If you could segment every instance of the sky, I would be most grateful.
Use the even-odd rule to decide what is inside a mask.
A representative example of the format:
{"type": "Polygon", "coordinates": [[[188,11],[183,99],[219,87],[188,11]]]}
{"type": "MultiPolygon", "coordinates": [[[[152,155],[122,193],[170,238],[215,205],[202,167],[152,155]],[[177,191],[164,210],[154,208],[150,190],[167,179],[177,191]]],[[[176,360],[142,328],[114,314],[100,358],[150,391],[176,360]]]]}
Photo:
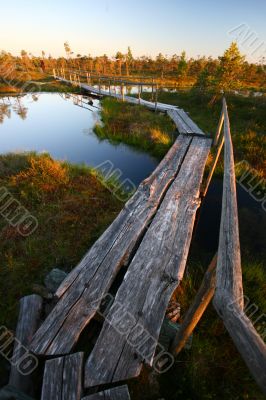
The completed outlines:
{"type": "Polygon", "coordinates": [[[47,55],[59,56],[64,54],[64,42],[68,41],[74,54],[91,55],[103,55],[114,56],[118,50],[125,53],[130,45],[134,56],[148,55],[153,57],[160,52],[166,55],[179,54],[185,50],[188,57],[207,56],[217,57],[222,54],[234,39],[238,38],[239,46],[243,54],[247,54],[247,59],[255,62],[266,55],[266,0],[260,0],[144,0],[8,0],[0,0],[1,21],[0,28],[0,49],[19,55],[22,48],[37,56],[44,50],[47,55]],[[251,39],[244,40],[249,34],[251,39]]]}

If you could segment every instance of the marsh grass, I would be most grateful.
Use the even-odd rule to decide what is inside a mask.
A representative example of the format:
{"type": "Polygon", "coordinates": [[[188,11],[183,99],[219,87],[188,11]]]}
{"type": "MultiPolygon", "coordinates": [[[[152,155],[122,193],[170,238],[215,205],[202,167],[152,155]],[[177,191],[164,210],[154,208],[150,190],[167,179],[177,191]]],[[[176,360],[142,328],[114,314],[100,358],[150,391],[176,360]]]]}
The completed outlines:
{"type": "MultiPolygon", "coordinates": [[[[69,271],[74,267],[89,248],[112,221],[124,204],[111,194],[112,188],[104,187],[103,178],[94,171],[85,166],[78,166],[53,160],[48,154],[37,155],[31,152],[30,154],[12,154],[0,156],[0,186],[6,187],[10,192],[38,221],[38,228],[33,234],[27,237],[21,237],[15,228],[8,225],[1,216],[0,221],[0,246],[2,255],[0,269],[0,295],[2,300],[0,306],[0,313],[1,323],[12,329],[16,323],[18,300],[23,296],[32,293],[32,284],[37,283],[41,284],[46,273],[53,268],[57,267],[69,271]]],[[[115,187],[118,183],[113,181],[111,184],[115,187]]]]}
{"type": "MultiPolygon", "coordinates": [[[[266,97],[245,97],[230,94],[226,96],[231,127],[232,138],[234,147],[235,161],[238,162],[244,160],[248,161],[253,168],[262,176],[266,177],[266,116],[266,97]]],[[[209,105],[211,98],[211,94],[200,95],[196,90],[191,90],[186,92],[180,92],[174,93],[161,91],[158,96],[158,100],[165,103],[176,105],[190,113],[191,118],[207,133],[214,135],[217,127],[220,115],[222,104],[220,100],[216,101],[213,106],[209,105]]],[[[221,162],[218,166],[216,173],[221,175],[222,169],[221,162]]],[[[143,93],[144,99],[149,99],[151,95],[148,93],[143,93]]]]}
{"type": "Polygon", "coordinates": [[[150,153],[155,157],[162,158],[171,146],[173,142],[175,127],[171,119],[164,115],[157,114],[146,109],[145,107],[121,102],[111,98],[104,98],[102,101],[102,124],[95,125],[95,132],[100,139],[107,139],[114,143],[118,143],[122,142],[130,145],[150,153]]]}

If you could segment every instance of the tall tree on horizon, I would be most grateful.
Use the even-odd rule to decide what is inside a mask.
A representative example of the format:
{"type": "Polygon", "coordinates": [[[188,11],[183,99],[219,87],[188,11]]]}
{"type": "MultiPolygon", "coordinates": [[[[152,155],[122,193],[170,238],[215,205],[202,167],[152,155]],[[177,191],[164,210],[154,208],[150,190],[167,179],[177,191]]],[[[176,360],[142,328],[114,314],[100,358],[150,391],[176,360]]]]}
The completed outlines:
{"type": "Polygon", "coordinates": [[[239,88],[243,71],[245,58],[240,52],[236,42],[232,42],[229,48],[224,52],[223,56],[219,57],[220,64],[219,64],[216,75],[215,80],[217,91],[221,91],[225,92],[231,90],[239,88]]]}

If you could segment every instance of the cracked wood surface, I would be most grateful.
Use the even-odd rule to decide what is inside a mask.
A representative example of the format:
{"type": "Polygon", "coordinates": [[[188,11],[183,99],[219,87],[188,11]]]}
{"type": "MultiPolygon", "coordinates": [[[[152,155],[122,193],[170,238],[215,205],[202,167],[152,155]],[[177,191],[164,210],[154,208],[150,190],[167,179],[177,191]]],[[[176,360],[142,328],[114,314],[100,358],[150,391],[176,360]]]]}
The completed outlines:
{"type": "Polygon", "coordinates": [[[143,181],[136,192],[110,226],[91,248],[79,264],[69,275],[61,285],[56,293],[59,299],[57,304],[36,333],[30,347],[35,354],[58,355],[68,353],[77,341],[81,332],[96,312],[104,295],[108,290],[120,268],[128,263],[158,208],[167,190],[177,175],[184,157],[190,146],[191,138],[180,135],[165,157],[149,178],[143,181]]]}
{"type": "Polygon", "coordinates": [[[67,356],[56,358],[46,361],[45,366],[42,390],[41,400],[80,400],[82,395],[82,383],[83,361],[83,353],[75,353],[67,356]]]}
{"type": "Polygon", "coordinates": [[[139,375],[143,361],[151,365],[153,361],[154,354],[167,305],[174,290],[183,277],[197,209],[200,203],[199,190],[206,161],[211,145],[211,140],[204,138],[194,137],[180,169],[179,173],[169,189],[148,230],[143,239],[138,250],[131,263],[116,296],[114,303],[108,313],[99,337],[93,350],[87,361],[85,368],[85,387],[91,387],[101,384],[113,382],[131,378],[139,375]]]}

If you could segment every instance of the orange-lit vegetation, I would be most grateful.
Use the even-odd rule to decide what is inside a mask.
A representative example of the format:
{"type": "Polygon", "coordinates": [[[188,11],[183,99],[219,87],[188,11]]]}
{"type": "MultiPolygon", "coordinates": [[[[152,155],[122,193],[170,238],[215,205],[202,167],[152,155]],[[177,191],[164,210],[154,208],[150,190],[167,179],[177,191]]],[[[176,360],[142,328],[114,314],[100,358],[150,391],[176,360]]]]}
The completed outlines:
{"type": "Polygon", "coordinates": [[[105,98],[102,102],[102,117],[103,125],[99,124],[94,129],[98,137],[115,142],[123,142],[139,148],[148,152],[160,158],[165,155],[165,154],[173,142],[174,136],[175,126],[172,121],[168,116],[154,113],[142,106],[138,106],[127,103],[122,103],[110,98],[105,98]]]}
{"type": "MultiPolygon", "coordinates": [[[[57,87],[63,86],[53,82],[52,78],[46,75],[47,71],[51,73],[53,68],[66,68],[79,69],[101,74],[109,74],[117,76],[144,76],[152,78],[156,78],[160,85],[178,87],[191,86],[195,85],[201,88],[208,89],[216,85],[217,88],[225,88],[218,83],[222,77],[227,78],[223,81],[234,87],[236,82],[231,82],[232,74],[234,75],[242,88],[265,89],[265,66],[261,64],[248,63],[238,52],[237,46],[233,43],[223,56],[216,59],[209,57],[188,58],[184,50],[180,55],[166,56],[160,53],[154,58],[146,56],[138,57],[134,57],[129,47],[126,53],[119,51],[111,58],[106,55],[94,57],[89,55],[73,54],[68,43],[65,43],[66,57],[55,58],[46,55],[43,50],[42,57],[36,57],[22,49],[20,58],[13,56],[9,53],[1,51],[0,56],[0,91],[7,91],[8,87],[12,92],[12,83],[21,86],[27,81],[38,81],[47,84],[42,87],[43,90],[53,90],[57,87]],[[235,62],[231,65],[233,68],[229,77],[228,70],[225,71],[224,67],[229,57],[232,61],[232,55],[235,62]]],[[[25,90],[30,91],[30,84],[25,90]]]]}

